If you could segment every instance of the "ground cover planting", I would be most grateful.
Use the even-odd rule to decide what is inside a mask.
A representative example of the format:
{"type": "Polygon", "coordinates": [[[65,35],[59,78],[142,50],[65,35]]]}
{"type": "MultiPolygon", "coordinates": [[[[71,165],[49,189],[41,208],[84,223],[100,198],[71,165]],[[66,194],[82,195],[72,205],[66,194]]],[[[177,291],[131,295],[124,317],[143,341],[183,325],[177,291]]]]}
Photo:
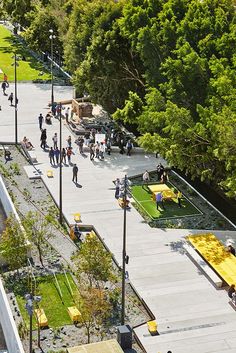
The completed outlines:
{"type": "Polygon", "coordinates": [[[0,68],[2,72],[0,75],[0,79],[3,80],[3,73],[7,74],[8,81],[14,81],[14,58],[12,58],[16,52],[18,58],[17,77],[18,81],[30,81],[38,79],[45,80],[50,79],[50,73],[44,68],[42,64],[37,61],[34,57],[32,57],[26,47],[7,29],[2,25],[0,25],[0,68]]]}

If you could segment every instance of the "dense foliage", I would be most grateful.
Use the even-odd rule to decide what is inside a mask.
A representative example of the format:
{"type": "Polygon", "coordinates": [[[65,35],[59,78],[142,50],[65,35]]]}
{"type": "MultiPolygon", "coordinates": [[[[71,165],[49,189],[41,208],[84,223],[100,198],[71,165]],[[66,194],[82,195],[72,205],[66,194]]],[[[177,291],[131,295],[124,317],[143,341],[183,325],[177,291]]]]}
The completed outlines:
{"type": "Polygon", "coordinates": [[[236,28],[234,0],[89,0],[34,1],[27,0],[21,1],[28,10],[25,14],[11,10],[12,1],[4,0],[5,10],[17,20],[28,27],[25,36],[37,47],[48,42],[47,36],[49,24],[53,24],[59,40],[58,46],[63,46],[65,65],[74,75],[74,83],[79,94],[88,93],[113,114],[115,119],[133,125],[140,135],[139,142],[147,150],[161,153],[170,164],[184,170],[192,176],[211,181],[223,187],[229,195],[235,197],[236,191],[236,167],[235,116],[236,102],[235,98],[236,86],[235,68],[236,64],[236,28]]]}

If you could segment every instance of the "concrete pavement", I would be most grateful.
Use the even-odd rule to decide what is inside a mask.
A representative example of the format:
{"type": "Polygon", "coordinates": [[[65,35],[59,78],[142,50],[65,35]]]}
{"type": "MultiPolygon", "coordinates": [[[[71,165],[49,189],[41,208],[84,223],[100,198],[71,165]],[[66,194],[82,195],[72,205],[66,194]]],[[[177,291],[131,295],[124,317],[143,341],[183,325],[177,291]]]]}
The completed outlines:
{"type": "MultiPolygon", "coordinates": [[[[181,244],[184,236],[195,230],[167,229],[160,229],[150,228],[136,210],[132,206],[131,211],[127,213],[127,253],[130,257],[128,269],[131,282],[157,318],[159,335],[151,337],[145,324],[135,330],[148,353],[165,353],[170,350],[174,353],[236,353],[236,313],[229,305],[226,290],[217,290],[189,259],[182,251],[181,244]]],[[[73,222],[73,214],[77,212],[81,213],[83,224],[93,224],[119,263],[121,263],[123,218],[123,213],[114,197],[114,185],[112,181],[126,174],[130,176],[141,173],[147,169],[154,170],[158,161],[153,155],[134,155],[129,158],[125,155],[113,154],[106,156],[105,161],[90,161],[88,155],[84,156],[79,155],[78,151],[72,157],[72,162],[76,162],[79,168],[78,181],[81,187],[77,187],[72,181],[72,168],[68,166],[63,166],[63,213],[69,222],[73,222]]],[[[35,146],[37,157],[40,162],[40,169],[44,172],[43,179],[54,198],[58,203],[59,185],[59,169],[54,167],[54,178],[50,179],[46,177],[46,171],[53,168],[49,165],[48,154],[41,150],[39,143],[40,134],[37,118],[40,112],[45,113],[47,104],[50,99],[50,86],[23,84],[19,86],[19,137],[27,136],[35,146]]],[[[0,98],[3,109],[0,113],[0,141],[14,141],[14,115],[13,108],[8,107],[6,101],[0,98]]],[[[55,96],[57,100],[70,98],[72,94],[71,88],[64,87],[56,89],[55,96]]],[[[53,145],[51,139],[54,133],[59,131],[59,122],[55,119],[52,126],[47,126],[49,146],[53,145]]],[[[220,238],[224,241],[229,237],[236,239],[236,232],[219,232],[220,238]]],[[[63,146],[66,146],[66,138],[70,133],[63,123],[63,146]]]]}

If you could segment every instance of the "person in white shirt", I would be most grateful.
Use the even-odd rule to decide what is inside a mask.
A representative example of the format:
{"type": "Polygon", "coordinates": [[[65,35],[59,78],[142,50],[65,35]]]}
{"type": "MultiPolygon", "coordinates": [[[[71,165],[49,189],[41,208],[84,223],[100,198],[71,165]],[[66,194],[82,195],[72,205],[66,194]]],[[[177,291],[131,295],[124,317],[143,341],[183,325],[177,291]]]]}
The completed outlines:
{"type": "Polygon", "coordinates": [[[143,174],[143,188],[144,186],[144,185],[148,185],[149,180],[150,182],[150,177],[148,171],[146,170],[143,174]]]}
{"type": "Polygon", "coordinates": [[[104,143],[102,141],[99,147],[99,157],[102,161],[104,159],[105,147],[104,143]]]}

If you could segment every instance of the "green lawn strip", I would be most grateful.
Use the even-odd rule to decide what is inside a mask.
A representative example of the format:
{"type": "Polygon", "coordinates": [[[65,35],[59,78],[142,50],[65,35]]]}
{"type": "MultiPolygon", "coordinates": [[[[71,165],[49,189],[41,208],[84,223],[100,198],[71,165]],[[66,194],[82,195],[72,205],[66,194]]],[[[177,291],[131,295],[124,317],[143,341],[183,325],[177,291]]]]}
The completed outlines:
{"type": "Polygon", "coordinates": [[[189,216],[200,214],[199,210],[191,203],[184,197],[183,197],[181,201],[182,206],[183,207],[179,208],[176,199],[168,201],[164,203],[166,210],[157,210],[155,201],[152,198],[152,193],[148,190],[147,186],[143,187],[144,186],[136,186],[138,185],[132,187],[132,195],[136,201],[140,206],[147,214],[147,215],[153,219],[164,218],[173,218],[189,216]]]}
{"type": "MultiPolygon", "coordinates": [[[[40,295],[42,299],[39,304],[39,307],[43,309],[48,319],[49,327],[56,328],[68,324],[72,323],[67,311],[67,307],[75,305],[69,290],[66,278],[64,274],[57,274],[56,277],[58,281],[62,294],[62,300],[61,300],[59,292],[56,286],[55,280],[53,276],[48,276],[37,278],[37,291],[36,295],[40,295]]],[[[23,318],[27,326],[29,327],[29,317],[27,312],[25,308],[25,298],[21,295],[17,295],[16,297],[23,318]]],[[[68,279],[72,289],[72,291],[76,291],[76,286],[70,274],[67,274],[68,279]]],[[[36,319],[34,316],[33,323],[33,328],[36,329],[37,327],[36,319]]]]}
{"type": "MultiPolygon", "coordinates": [[[[50,73],[44,68],[42,64],[37,61],[34,57],[32,57],[26,47],[17,40],[17,38],[12,35],[10,31],[5,28],[4,26],[0,25],[0,68],[8,77],[8,81],[14,81],[14,65],[12,65],[14,62],[14,58],[12,58],[15,52],[20,59],[18,62],[19,66],[17,66],[17,77],[18,81],[31,81],[37,79],[47,80],[50,79],[50,73]]],[[[0,74],[0,80],[3,80],[3,74],[0,74]]]]}

